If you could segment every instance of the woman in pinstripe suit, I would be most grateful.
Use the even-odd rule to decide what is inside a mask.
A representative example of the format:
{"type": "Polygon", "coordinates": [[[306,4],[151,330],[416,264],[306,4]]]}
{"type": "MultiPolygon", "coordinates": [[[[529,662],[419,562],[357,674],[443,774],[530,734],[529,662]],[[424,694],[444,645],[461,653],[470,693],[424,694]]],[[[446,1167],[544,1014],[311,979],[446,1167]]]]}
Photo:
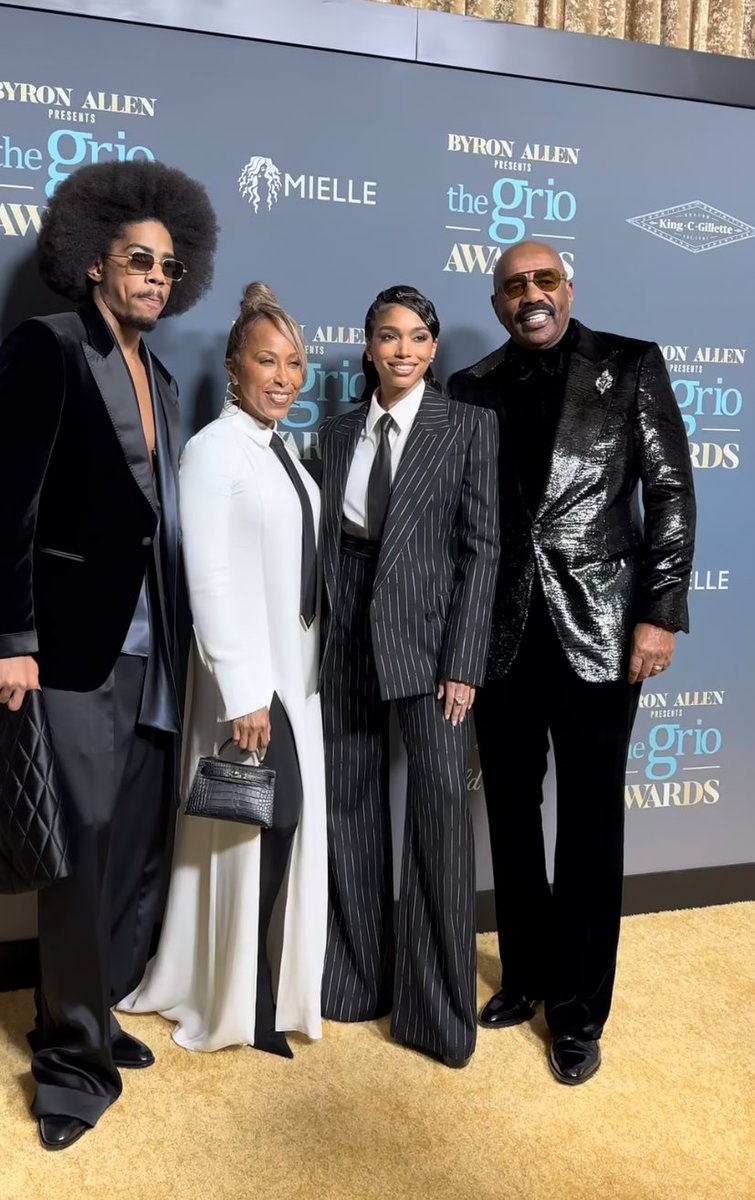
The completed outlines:
{"type": "Polygon", "coordinates": [[[323,988],[323,1015],[334,1020],[361,1021],[392,1013],[392,1034],[397,1040],[438,1057],[448,1066],[465,1066],[475,1047],[475,953],[473,836],[464,780],[470,743],[467,716],[484,673],[498,554],[497,432],[492,413],[445,399],[431,374],[440,326],[433,304],[413,288],[399,286],[380,293],[367,313],[364,404],[326,426],[322,443],[324,586],[321,679],[328,777],[329,901],[328,937],[323,988]],[[398,917],[394,927],[391,833],[388,790],[388,702],[394,701],[408,755],[408,785],[398,917]]]}

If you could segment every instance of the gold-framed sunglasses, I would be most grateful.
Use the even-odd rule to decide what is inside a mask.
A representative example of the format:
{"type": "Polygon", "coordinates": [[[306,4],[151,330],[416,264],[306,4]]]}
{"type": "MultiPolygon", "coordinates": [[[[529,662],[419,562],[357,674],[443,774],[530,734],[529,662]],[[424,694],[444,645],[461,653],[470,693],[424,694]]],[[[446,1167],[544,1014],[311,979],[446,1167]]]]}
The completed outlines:
{"type": "MultiPolygon", "coordinates": [[[[148,274],[154,267],[157,260],[154,254],[142,250],[124,254],[108,253],[105,257],[109,258],[126,260],[125,271],[130,274],[148,274]]],[[[164,276],[172,282],[179,282],[184,276],[188,269],[184,263],[174,257],[166,257],[159,262],[164,276]]]]}
{"type": "Polygon", "coordinates": [[[517,272],[504,279],[497,290],[496,294],[502,293],[507,299],[515,299],[521,297],[526,291],[530,277],[535,287],[544,292],[554,292],[567,277],[563,272],[559,272],[556,268],[543,268],[517,272]]]}

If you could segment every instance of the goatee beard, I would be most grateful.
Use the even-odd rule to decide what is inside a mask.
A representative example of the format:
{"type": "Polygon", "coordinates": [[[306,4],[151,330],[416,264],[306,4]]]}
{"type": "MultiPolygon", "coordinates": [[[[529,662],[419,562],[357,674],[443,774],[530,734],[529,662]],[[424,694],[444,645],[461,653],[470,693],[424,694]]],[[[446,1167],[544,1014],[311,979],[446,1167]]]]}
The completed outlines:
{"type": "Polygon", "coordinates": [[[121,323],[125,326],[134,329],[140,332],[150,332],[154,330],[157,324],[158,318],[156,317],[152,319],[137,317],[129,317],[121,323]]]}

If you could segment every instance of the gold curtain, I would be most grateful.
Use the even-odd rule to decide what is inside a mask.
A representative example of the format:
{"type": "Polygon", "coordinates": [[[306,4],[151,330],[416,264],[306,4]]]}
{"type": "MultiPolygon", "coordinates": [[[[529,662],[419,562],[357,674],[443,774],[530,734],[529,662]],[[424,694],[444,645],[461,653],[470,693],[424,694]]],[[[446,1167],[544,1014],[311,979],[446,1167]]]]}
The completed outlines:
{"type": "Polygon", "coordinates": [[[755,58],[755,0],[380,0],[385,3],[397,3],[409,7],[434,10],[481,18],[611,37],[687,49],[755,58]]]}

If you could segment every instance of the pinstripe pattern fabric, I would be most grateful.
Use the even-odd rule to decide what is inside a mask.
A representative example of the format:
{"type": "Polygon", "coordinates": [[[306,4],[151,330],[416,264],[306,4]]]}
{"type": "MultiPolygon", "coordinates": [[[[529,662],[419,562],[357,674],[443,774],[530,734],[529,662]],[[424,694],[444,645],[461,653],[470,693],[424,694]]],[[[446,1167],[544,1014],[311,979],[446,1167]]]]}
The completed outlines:
{"type": "MultiPolygon", "coordinates": [[[[427,387],[396,474],[375,575],[370,611],[373,652],[382,699],[390,699],[432,692],[441,677],[481,685],[484,679],[499,546],[497,480],[498,425],[494,412],[449,400],[427,387]]],[[[339,589],[339,551],[344,491],[351,459],[367,414],[368,404],[329,423],[322,444],[324,582],[329,609],[333,612],[339,589]]],[[[327,675],[332,647],[327,619],[323,630],[322,679],[327,675]]]]}
{"type": "Polygon", "coordinates": [[[464,779],[469,746],[469,725],[451,726],[434,694],[442,678],[480,685],[484,676],[498,554],[497,423],[489,411],[451,402],[427,387],[395,477],[378,557],[341,552],[343,496],[351,460],[367,414],[367,405],[330,423],[323,438],[323,543],[326,607],[323,619],[321,680],[329,788],[329,927],[323,990],[323,1015],[339,1020],[364,1020],[392,1011],[392,1032],[398,1040],[445,1057],[466,1058],[475,1046],[474,873],[472,832],[464,779]],[[391,838],[387,771],[389,700],[395,700],[410,763],[398,919],[394,936],[391,838]]]}
{"type": "Polygon", "coordinates": [[[465,772],[469,749],[469,725],[453,726],[443,718],[442,704],[431,694],[397,700],[399,722],[408,754],[408,783],[397,929],[393,929],[392,849],[388,781],[388,703],[381,700],[372,653],[368,614],[376,562],[343,554],[341,560],[339,609],[334,616],[334,650],[323,693],[329,802],[328,823],[330,857],[328,946],[323,986],[323,1015],[334,1020],[353,1021],[372,1019],[392,1010],[392,1034],[400,1041],[443,1056],[466,1058],[475,1047],[474,847],[470,812],[466,801],[465,772]]]}
{"type": "Polygon", "coordinates": [[[396,946],[396,978],[392,1024],[392,1035],[402,1042],[459,1060],[473,1054],[476,1041],[476,960],[474,911],[475,891],[474,846],[471,816],[466,795],[465,774],[469,752],[469,723],[454,727],[444,718],[442,704],[431,694],[397,701],[402,734],[408,753],[408,782],[396,946]]]}
{"type": "Polygon", "coordinates": [[[326,780],[328,796],[329,908],[326,963],[323,986],[323,1016],[338,1020],[369,1020],[386,1014],[392,1007],[394,950],[392,845],[388,796],[388,705],[381,700],[372,657],[369,627],[369,607],[376,560],[343,556],[339,608],[335,620],[333,654],[321,695],[326,749],[326,780]]]}

